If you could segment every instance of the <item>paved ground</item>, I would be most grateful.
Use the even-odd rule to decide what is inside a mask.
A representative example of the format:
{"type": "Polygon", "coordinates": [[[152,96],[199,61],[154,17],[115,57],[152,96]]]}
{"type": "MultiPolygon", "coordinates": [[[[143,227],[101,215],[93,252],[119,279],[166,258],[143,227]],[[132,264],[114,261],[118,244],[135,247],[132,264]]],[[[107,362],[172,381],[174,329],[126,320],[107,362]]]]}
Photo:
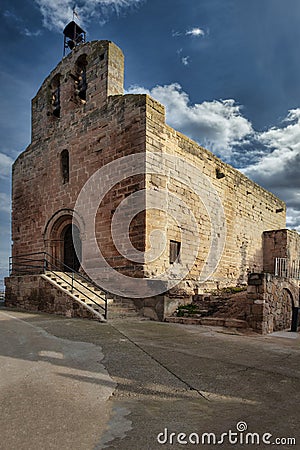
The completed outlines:
{"type": "Polygon", "coordinates": [[[177,325],[138,320],[115,320],[107,324],[40,314],[32,314],[0,309],[0,448],[4,450],[40,449],[125,450],[200,448],[220,447],[225,449],[267,448],[271,446],[257,443],[266,432],[265,440],[272,443],[278,438],[296,438],[297,445],[274,444],[272,448],[300,448],[300,334],[284,332],[265,337],[254,335],[241,335],[215,328],[177,325]],[[211,445],[201,443],[204,432],[216,434],[216,444],[212,445],[214,436],[210,435],[211,445]],[[255,436],[249,435],[248,439],[255,439],[255,445],[244,445],[247,433],[259,433],[255,436]],[[230,430],[236,434],[220,437],[230,430]]]}

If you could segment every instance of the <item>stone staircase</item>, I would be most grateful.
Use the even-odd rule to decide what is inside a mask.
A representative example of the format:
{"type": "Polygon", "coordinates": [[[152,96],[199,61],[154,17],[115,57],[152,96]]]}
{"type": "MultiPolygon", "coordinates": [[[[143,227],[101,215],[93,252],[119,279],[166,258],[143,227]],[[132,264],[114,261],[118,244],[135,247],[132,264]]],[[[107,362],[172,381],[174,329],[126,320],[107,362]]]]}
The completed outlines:
{"type": "Polygon", "coordinates": [[[129,319],[136,318],[141,317],[141,316],[136,309],[132,300],[124,298],[115,298],[115,296],[113,302],[109,304],[108,313],[108,319],[120,319],[131,318],[129,319]]]}
{"type": "Polygon", "coordinates": [[[173,316],[167,317],[165,320],[172,323],[178,323],[192,325],[200,325],[217,326],[233,328],[248,328],[248,325],[245,319],[246,301],[246,291],[236,293],[225,293],[217,295],[211,294],[202,294],[194,295],[193,298],[192,304],[181,307],[180,311],[176,311],[173,316]]]}
{"type": "Polygon", "coordinates": [[[58,289],[69,295],[74,300],[87,309],[94,315],[96,319],[102,322],[106,322],[105,316],[105,303],[109,304],[113,302],[112,298],[108,297],[108,295],[99,288],[96,287],[91,283],[84,279],[78,274],[55,271],[46,272],[41,276],[53,285],[58,289]]]}
{"type": "Polygon", "coordinates": [[[106,293],[91,283],[81,277],[80,274],[55,271],[49,271],[42,275],[41,276],[57,288],[70,296],[74,300],[93,314],[95,318],[101,322],[105,322],[109,319],[127,318],[140,317],[134,306],[134,303],[129,299],[117,298],[114,296],[106,293]],[[105,302],[107,302],[107,318],[104,317],[105,311],[105,302]]]}

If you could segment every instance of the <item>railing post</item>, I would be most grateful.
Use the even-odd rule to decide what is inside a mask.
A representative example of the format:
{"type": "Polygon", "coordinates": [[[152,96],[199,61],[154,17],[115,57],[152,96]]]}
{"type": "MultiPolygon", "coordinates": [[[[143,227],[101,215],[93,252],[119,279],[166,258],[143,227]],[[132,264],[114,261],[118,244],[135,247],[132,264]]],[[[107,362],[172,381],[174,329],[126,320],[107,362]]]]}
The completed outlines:
{"type": "Polygon", "coordinates": [[[74,272],[72,272],[72,281],[71,292],[73,295],[74,281],[74,272]]]}
{"type": "Polygon", "coordinates": [[[278,276],[278,264],[279,262],[277,257],[275,260],[275,276],[278,276]]]}
{"type": "Polygon", "coordinates": [[[47,260],[45,254],[44,256],[44,260],[43,269],[45,273],[47,270],[47,260]]]}

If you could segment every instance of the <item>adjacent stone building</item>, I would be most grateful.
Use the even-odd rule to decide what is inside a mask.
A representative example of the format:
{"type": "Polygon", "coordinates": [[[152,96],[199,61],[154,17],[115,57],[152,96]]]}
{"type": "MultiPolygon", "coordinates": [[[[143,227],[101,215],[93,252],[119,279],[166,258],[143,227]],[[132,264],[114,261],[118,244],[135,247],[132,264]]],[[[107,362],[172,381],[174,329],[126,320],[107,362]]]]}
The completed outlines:
{"type": "MultiPolygon", "coordinates": [[[[287,258],[290,246],[286,237],[291,235],[285,230],[286,208],[283,202],[199,145],[166,124],[164,107],[147,95],[123,95],[124,60],[122,51],[110,41],[95,41],[77,45],[57,66],[45,80],[32,102],[32,142],[18,158],[13,166],[12,259],[12,272],[7,281],[7,304],[21,306],[24,298],[21,294],[24,281],[28,291],[26,307],[30,308],[30,295],[35,291],[35,299],[43,294],[41,288],[36,288],[33,275],[40,270],[32,266],[30,272],[30,289],[26,279],[29,275],[20,270],[20,255],[47,253],[57,267],[61,261],[61,272],[67,267],[86,274],[106,290],[119,297],[131,298],[140,312],[153,318],[161,319],[180,302],[189,301],[195,292],[229,286],[246,285],[249,274],[266,271],[275,275],[275,260],[280,257],[287,258]],[[271,230],[280,230],[281,247],[272,244],[275,235],[278,243],[279,232],[271,230]],[[97,259],[96,243],[106,263],[97,259]],[[144,284],[131,285],[132,280],[147,280],[144,284]],[[91,182],[93,174],[98,174],[97,179],[91,182]]],[[[295,260],[299,258],[299,240],[297,234],[292,252],[295,260]]],[[[43,309],[43,301],[40,297],[38,309],[43,309]]]]}

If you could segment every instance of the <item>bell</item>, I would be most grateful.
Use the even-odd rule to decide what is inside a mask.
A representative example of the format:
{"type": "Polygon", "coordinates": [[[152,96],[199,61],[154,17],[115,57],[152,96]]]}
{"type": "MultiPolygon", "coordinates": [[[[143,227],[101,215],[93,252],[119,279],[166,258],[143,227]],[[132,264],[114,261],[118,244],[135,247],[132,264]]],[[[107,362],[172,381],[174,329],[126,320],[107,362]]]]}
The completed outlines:
{"type": "Polygon", "coordinates": [[[75,46],[75,44],[73,40],[69,40],[67,41],[67,45],[72,51],[75,46]]]}

